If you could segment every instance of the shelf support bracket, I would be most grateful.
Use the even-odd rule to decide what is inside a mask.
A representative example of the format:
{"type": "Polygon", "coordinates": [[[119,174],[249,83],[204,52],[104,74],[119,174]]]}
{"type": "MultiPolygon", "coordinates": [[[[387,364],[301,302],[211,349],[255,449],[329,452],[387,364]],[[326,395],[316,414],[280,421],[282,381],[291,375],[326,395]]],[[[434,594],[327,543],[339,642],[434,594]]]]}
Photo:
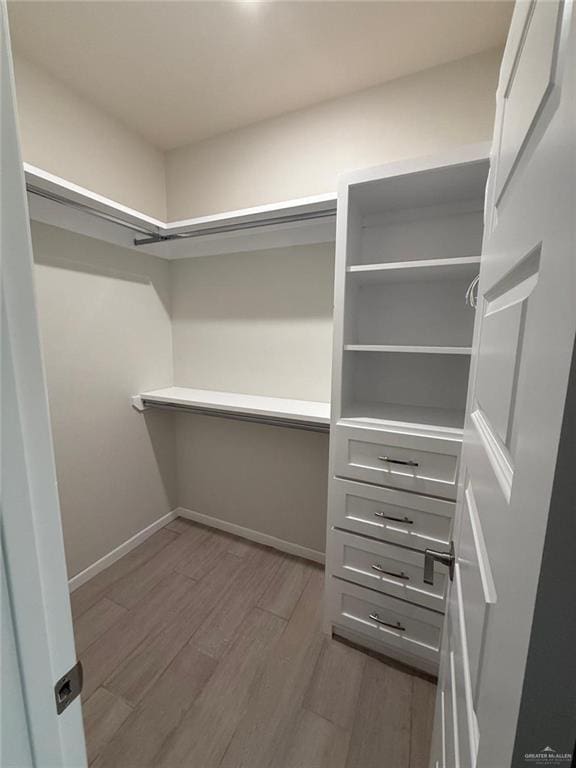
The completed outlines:
{"type": "Polygon", "coordinates": [[[148,409],[148,406],[144,405],[141,395],[135,395],[130,397],[132,407],[137,411],[142,412],[148,409]]]}

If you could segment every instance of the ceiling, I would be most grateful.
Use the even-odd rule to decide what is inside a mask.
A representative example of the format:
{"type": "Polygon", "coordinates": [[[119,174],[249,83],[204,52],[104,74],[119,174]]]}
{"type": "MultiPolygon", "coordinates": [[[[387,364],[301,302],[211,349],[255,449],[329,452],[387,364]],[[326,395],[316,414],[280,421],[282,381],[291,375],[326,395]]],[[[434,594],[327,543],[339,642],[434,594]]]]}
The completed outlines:
{"type": "Polygon", "coordinates": [[[21,0],[9,4],[12,40],[15,50],[121,121],[162,150],[177,147],[491,48],[504,44],[512,5],[502,1],[419,2],[329,2],[257,2],[242,0],[198,2],[145,1],[21,0]]]}

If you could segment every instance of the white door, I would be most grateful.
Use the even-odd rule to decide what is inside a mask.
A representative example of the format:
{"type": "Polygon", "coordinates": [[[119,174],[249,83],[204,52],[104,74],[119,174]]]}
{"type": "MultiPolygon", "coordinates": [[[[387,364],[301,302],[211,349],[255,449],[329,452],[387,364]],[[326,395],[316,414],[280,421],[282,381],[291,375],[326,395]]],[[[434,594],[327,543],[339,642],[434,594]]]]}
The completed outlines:
{"type": "Polygon", "coordinates": [[[0,5],[0,54],[1,98],[0,153],[1,200],[0,204],[1,326],[1,548],[2,626],[1,745],[0,762],[2,768],[36,766],[42,768],[65,766],[82,768],[86,761],[80,702],[78,697],[58,714],[70,699],[76,681],[63,682],[57,708],[55,686],[76,664],[46,387],[40,349],[33,281],[33,265],[25,187],[16,123],[13,69],[10,52],[6,4],[2,1],[0,5]]]}
{"type": "MultiPolygon", "coordinates": [[[[569,765],[575,734],[563,734],[564,743],[547,743],[543,734],[519,729],[519,716],[531,630],[561,432],[576,325],[576,279],[575,222],[576,165],[574,22],[570,2],[540,0],[517,3],[503,60],[497,97],[497,111],[485,213],[485,228],[471,378],[454,537],[457,562],[448,602],[436,711],[431,767],[507,768],[512,765],[569,765]]],[[[548,632],[563,632],[559,623],[548,632]]]]}

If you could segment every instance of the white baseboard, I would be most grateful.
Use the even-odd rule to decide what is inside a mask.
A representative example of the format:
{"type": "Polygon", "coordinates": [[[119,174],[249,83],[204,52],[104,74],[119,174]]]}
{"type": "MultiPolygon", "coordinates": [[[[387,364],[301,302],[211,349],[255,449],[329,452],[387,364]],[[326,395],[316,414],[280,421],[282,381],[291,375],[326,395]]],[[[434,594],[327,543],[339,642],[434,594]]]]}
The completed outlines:
{"type": "Polygon", "coordinates": [[[286,541],[264,533],[257,531],[204,514],[180,507],[175,510],[176,515],[226,532],[273,548],[299,557],[323,564],[325,560],[325,553],[294,543],[286,541]]]}
{"type": "Polygon", "coordinates": [[[151,524],[114,549],[109,553],[69,580],[69,589],[71,593],[126,554],[173,520],[181,513],[177,510],[173,510],[151,524]]]}
{"type": "Polygon", "coordinates": [[[325,553],[260,532],[184,508],[178,507],[142,530],[69,580],[69,590],[72,592],[94,577],[130,551],[138,546],[157,531],[179,516],[273,548],[306,559],[323,564],[325,560],[325,553]]]}

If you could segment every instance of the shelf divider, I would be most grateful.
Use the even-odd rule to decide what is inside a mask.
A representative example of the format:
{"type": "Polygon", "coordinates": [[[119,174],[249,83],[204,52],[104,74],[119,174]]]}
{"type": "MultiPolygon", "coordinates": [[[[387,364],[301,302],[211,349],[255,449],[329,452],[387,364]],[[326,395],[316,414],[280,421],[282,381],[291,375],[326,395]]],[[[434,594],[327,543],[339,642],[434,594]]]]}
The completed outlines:
{"type": "Polygon", "coordinates": [[[352,280],[358,282],[376,282],[380,281],[393,282],[401,282],[422,281],[472,278],[479,268],[480,256],[440,259],[431,259],[395,262],[391,261],[378,263],[348,265],[346,271],[352,280]]]}
{"type": "Polygon", "coordinates": [[[375,344],[345,344],[343,350],[351,352],[403,353],[428,354],[457,355],[470,355],[472,351],[471,347],[432,346],[391,345],[375,344]]]}

